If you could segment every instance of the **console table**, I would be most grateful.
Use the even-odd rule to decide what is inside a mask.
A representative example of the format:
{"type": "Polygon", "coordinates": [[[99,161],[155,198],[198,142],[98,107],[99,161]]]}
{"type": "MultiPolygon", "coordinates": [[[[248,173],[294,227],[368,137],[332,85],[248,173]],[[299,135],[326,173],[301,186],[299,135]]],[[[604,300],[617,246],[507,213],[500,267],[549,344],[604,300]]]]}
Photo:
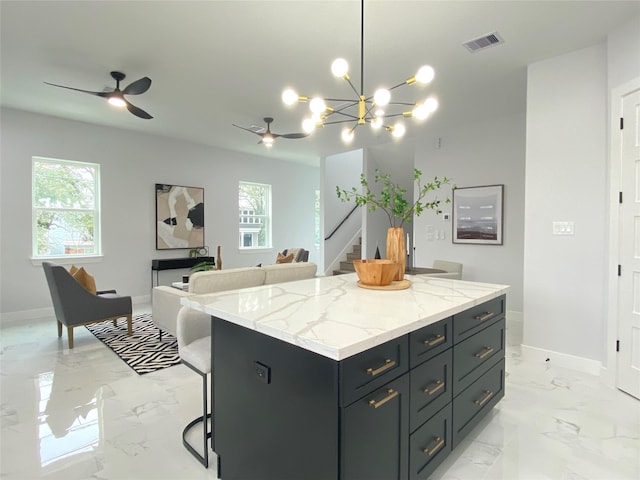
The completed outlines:
{"type": "Polygon", "coordinates": [[[389,480],[426,479],[504,395],[505,297],[508,286],[421,276],[407,276],[412,282],[410,289],[393,291],[368,290],[357,287],[357,275],[347,274],[182,298],[182,304],[212,315],[213,421],[212,449],[218,454],[218,475],[223,480],[274,480],[293,479],[318,480],[389,480]]]}
{"type": "Polygon", "coordinates": [[[156,285],[159,285],[159,271],[166,270],[190,268],[197,264],[205,261],[215,263],[215,257],[185,257],[183,258],[152,259],[151,270],[151,286],[153,289],[154,283],[154,270],[156,273],[156,285]]]}

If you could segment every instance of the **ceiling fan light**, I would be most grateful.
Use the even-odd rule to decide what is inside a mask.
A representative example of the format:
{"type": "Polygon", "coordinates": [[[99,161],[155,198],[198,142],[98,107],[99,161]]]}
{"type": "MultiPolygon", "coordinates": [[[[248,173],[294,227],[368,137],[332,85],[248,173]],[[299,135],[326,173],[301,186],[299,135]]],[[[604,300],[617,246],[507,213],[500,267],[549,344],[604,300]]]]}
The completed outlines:
{"type": "Polygon", "coordinates": [[[264,143],[267,147],[271,147],[274,141],[274,139],[272,135],[270,134],[265,134],[262,139],[263,145],[264,143]]]}
{"type": "Polygon", "coordinates": [[[388,89],[380,88],[374,94],[374,103],[379,106],[387,106],[391,98],[391,94],[388,89]]]}
{"type": "Polygon", "coordinates": [[[344,78],[348,73],[348,63],[345,59],[341,58],[336,58],[332,63],[331,68],[332,74],[336,77],[344,78]]]}
{"type": "Polygon", "coordinates": [[[346,127],[342,130],[341,134],[341,138],[345,143],[349,143],[353,140],[354,136],[354,130],[355,129],[346,127]]]}
{"type": "Polygon", "coordinates": [[[109,96],[108,101],[111,105],[122,108],[126,106],[126,101],[121,97],[123,96],[116,94],[109,96]]]}
{"type": "Polygon", "coordinates": [[[323,99],[319,97],[314,97],[311,101],[309,105],[310,109],[313,114],[320,114],[325,111],[326,107],[326,105],[323,99]]]}
{"type": "Polygon", "coordinates": [[[284,90],[282,94],[282,101],[287,105],[292,105],[298,101],[298,95],[293,89],[289,88],[289,89],[284,90]]]}
{"type": "Polygon", "coordinates": [[[415,76],[415,80],[419,83],[423,84],[427,84],[431,82],[435,76],[435,72],[433,68],[428,65],[423,65],[418,71],[415,76]]]}

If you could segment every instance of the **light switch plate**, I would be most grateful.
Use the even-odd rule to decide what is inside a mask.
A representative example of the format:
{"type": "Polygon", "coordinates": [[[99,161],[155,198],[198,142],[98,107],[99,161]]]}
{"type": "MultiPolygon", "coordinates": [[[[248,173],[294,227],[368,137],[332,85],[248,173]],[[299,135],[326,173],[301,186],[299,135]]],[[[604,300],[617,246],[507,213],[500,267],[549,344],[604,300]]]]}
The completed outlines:
{"type": "Polygon", "coordinates": [[[553,235],[574,235],[574,222],[570,221],[553,221],[553,235]]]}

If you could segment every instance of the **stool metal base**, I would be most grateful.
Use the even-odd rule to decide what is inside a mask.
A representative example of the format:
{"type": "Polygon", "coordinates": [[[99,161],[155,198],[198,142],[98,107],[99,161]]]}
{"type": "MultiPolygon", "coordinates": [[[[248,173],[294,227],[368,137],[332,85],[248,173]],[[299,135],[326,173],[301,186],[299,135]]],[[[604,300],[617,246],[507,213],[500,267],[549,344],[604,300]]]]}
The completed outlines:
{"type": "Polygon", "coordinates": [[[208,391],[207,386],[207,374],[202,372],[187,362],[182,359],[182,363],[197,373],[202,377],[203,389],[203,415],[191,421],[184,429],[182,433],[183,444],[188,451],[206,468],[208,468],[209,460],[208,445],[208,441],[212,436],[212,432],[208,430],[208,420],[212,418],[212,413],[208,413],[208,408],[207,395],[208,391]],[[202,422],[203,434],[203,455],[196,451],[191,444],[187,441],[186,437],[188,433],[192,428],[202,422]]]}

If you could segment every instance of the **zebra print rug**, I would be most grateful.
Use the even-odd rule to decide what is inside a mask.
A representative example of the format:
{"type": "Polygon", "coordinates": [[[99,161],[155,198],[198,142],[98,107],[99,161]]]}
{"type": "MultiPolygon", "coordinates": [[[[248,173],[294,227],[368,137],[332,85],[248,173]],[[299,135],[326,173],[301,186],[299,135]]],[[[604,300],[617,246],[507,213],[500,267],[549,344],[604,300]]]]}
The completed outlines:
{"type": "Polygon", "coordinates": [[[112,322],[85,325],[88,330],[115,353],[130,367],[137,373],[141,375],[179,364],[180,360],[178,353],[177,339],[164,331],[161,342],[158,338],[158,329],[153,322],[151,314],[144,314],[133,318],[133,333],[130,337],[126,333],[126,323],[122,319],[118,321],[118,326],[114,327],[112,322]]]}

